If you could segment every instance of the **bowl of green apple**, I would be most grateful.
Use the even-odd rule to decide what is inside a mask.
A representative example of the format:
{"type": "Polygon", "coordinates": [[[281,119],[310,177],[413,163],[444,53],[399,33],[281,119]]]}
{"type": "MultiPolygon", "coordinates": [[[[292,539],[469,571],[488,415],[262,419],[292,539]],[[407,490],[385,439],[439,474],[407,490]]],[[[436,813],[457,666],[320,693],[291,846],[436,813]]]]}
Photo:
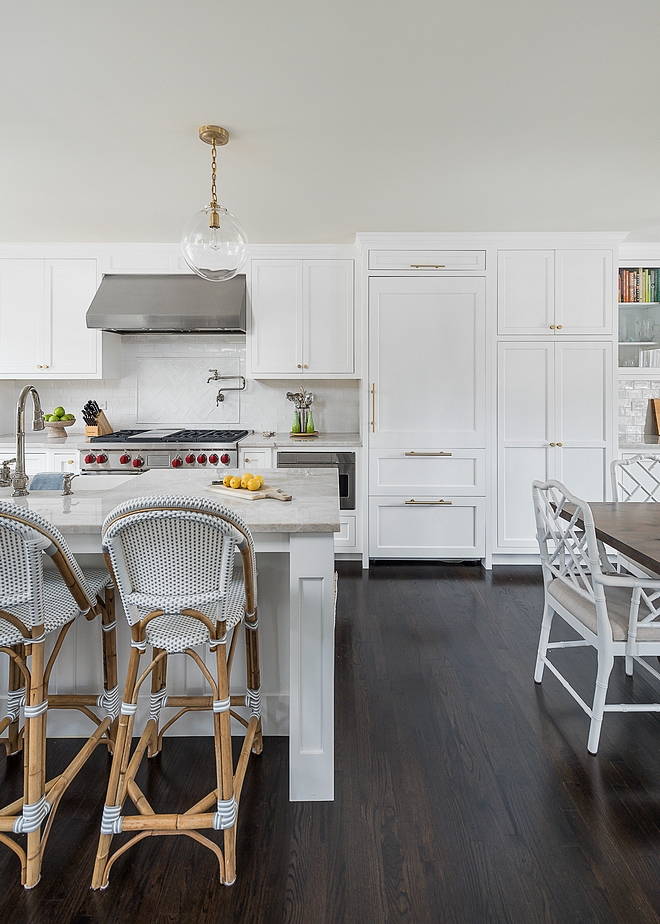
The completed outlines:
{"type": "Polygon", "coordinates": [[[66,413],[64,407],[58,406],[53,410],[52,414],[44,414],[44,421],[49,430],[48,438],[67,438],[66,427],[71,426],[75,421],[75,415],[66,413]]]}

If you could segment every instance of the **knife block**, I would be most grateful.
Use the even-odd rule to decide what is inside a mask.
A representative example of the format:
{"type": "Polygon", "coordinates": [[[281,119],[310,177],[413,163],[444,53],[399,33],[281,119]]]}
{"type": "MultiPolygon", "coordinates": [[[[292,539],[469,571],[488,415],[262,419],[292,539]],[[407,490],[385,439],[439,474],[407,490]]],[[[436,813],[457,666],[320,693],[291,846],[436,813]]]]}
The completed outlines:
{"type": "Polygon", "coordinates": [[[107,435],[113,432],[113,428],[109,423],[103,411],[100,411],[96,419],[96,426],[86,425],[85,428],[85,437],[93,437],[107,435]]]}

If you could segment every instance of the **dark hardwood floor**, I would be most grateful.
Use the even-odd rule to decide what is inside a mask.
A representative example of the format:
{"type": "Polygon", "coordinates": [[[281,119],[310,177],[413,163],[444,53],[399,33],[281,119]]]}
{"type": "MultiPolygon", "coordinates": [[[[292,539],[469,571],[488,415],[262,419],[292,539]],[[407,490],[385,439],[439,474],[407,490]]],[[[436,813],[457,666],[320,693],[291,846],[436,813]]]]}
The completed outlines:
{"type": "MultiPolygon", "coordinates": [[[[107,891],[91,892],[89,888],[109,758],[99,750],[67,794],[52,831],[41,884],[28,893],[19,886],[15,855],[0,844],[0,920],[12,924],[107,924],[111,922],[291,924],[427,924],[649,924],[660,921],[660,715],[606,715],[599,756],[587,755],[587,718],[550,674],[539,688],[531,681],[542,599],[540,568],[502,566],[489,573],[477,565],[379,564],[364,572],[344,566],[340,572],[337,624],[336,727],[336,801],[332,803],[288,803],[286,739],[266,738],[263,756],[251,764],[243,794],[238,836],[238,879],[230,889],[219,885],[213,855],[186,837],[149,838],[116,863],[107,891]]],[[[189,791],[211,789],[210,739],[168,739],[164,751],[145,768],[142,784],[157,805],[186,806],[189,791]]],[[[640,675],[630,682],[617,664],[609,699],[657,697],[657,691],[640,675]]],[[[590,698],[595,662],[592,652],[572,650],[561,653],[573,673],[584,676],[583,696],[590,698]]],[[[7,801],[20,776],[18,761],[0,758],[0,781],[7,801]]],[[[51,771],[68,758],[69,741],[51,741],[51,771]]]]}

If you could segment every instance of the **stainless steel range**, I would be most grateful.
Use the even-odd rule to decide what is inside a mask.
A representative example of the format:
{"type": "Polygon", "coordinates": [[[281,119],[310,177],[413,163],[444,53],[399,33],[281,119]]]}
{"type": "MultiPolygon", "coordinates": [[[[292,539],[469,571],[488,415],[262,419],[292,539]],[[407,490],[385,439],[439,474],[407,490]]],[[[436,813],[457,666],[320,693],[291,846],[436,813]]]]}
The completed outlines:
{"type": "Polygon", "coordinates": [[[174,429],[121,430],[107,435],[89,438],[90,447],[80,450],[82,474],[125,473],[139,474],[148,470],[159,469],[190,470],[194,468],[209,469],[238,468],[238,443],[252,432],[247,430],[174,429]]]}

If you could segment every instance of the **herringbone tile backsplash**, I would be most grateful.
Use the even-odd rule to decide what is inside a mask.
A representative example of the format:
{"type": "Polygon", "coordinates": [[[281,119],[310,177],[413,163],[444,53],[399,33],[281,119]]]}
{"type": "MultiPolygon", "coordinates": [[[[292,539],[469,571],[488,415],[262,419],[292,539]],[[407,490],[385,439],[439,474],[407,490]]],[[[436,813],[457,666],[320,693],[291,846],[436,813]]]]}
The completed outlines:
{"type": "MultiPolygon", "coordinates": [[[[223,375],[245,375],[246,338],[234,335],[126,335],[122,339],[122,377],[116,380],[41,381],[37,384],[44,408],[49,409],[60,404],[79,418],[70,435],[75,436],[82,422],[80,410],[90,398],[107,405],[106,414],[114,429],[154,425],[179,426],[202,426],[237,425],[260,432],[264,430],[286,431],[291,427],[294,406],[286,400],[286,391],[297,391],[301,380],[248,381],[245,391],[225,393],[225,400],[216,405],[217,392],[222,385],[233,386],[239,381],[207,382],[213,368],[223,375]]],[[[315,425],[321,432],[357,432],[359,428],[359,382],[346,380],[324,381],[309,379],[303,385],[316,396],[313,407],[315,425]]],[[[6,404],[13,407],[23,382],[5,383],[16,391],[6,404]]],[[[4,429],[10,431],[10,425],[6,422],[4,429]]]]}

